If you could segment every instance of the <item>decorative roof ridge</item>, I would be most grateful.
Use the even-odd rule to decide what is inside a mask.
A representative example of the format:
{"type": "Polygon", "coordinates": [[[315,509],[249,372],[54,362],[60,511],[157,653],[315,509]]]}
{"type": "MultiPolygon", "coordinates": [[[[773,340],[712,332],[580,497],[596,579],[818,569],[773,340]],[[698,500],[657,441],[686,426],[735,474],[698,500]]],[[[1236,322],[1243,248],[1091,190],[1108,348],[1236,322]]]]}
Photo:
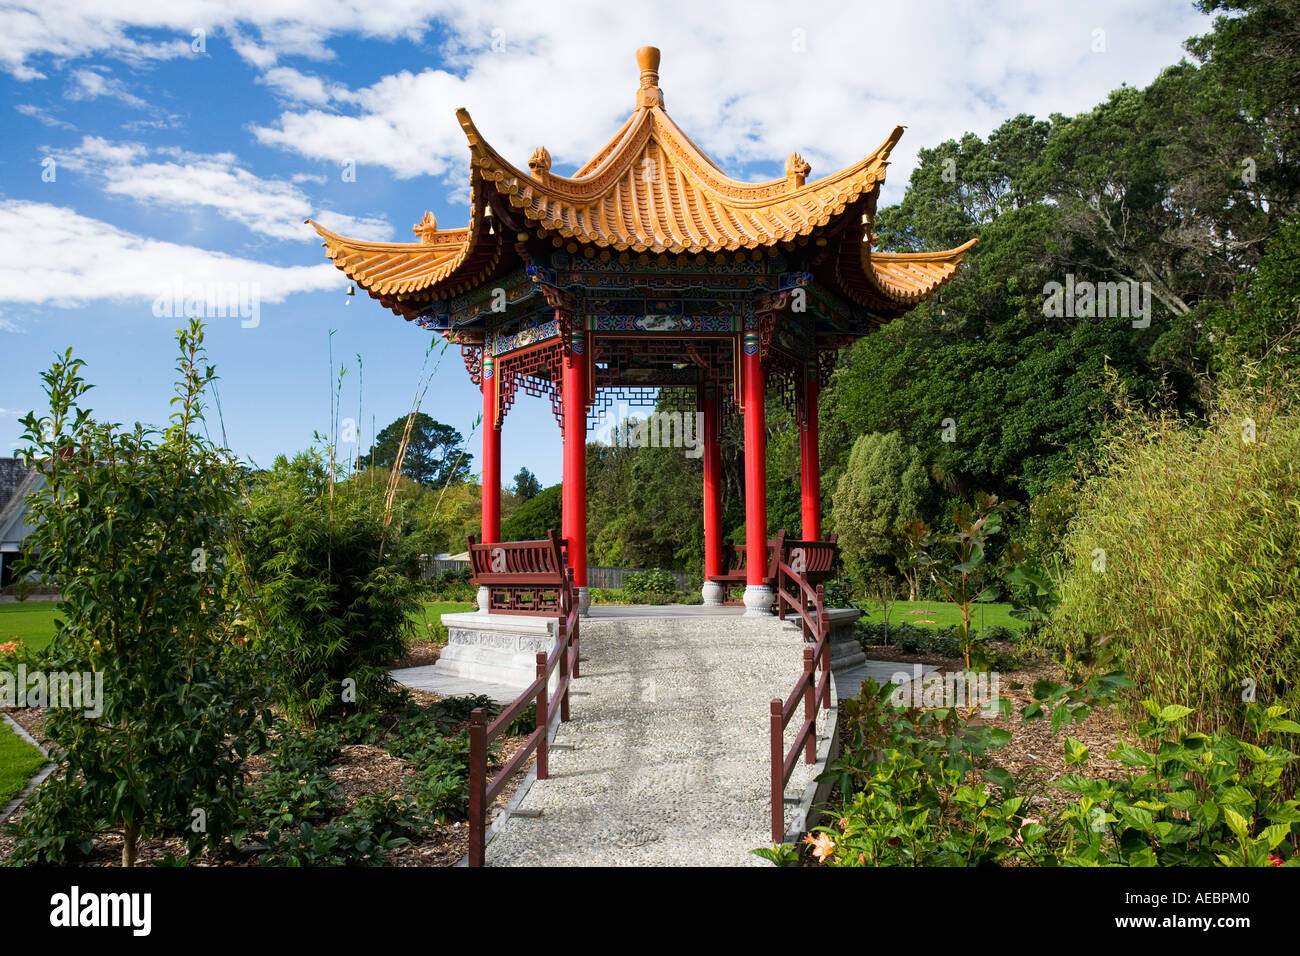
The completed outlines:
{"type": "Polygon", "coordinates": [[[927,252],[889,252],[873,250],[869,253],[871,260],[880,260],[908,262],[944,261],[953,257],[959,257],[979,242],[978,238],[974,238],[960,246],[946,250],[927,252]]]}
{"type": "Polygon", "coordinates": [[[451,246],[463,244],[469,237],[470,227],[442,229],[430,234],[431,242],[385,242],[355,239],[338,234],[328,229],[312,218],[306,218],[303,223],[310,224],[327,243],[334,242],[347,245],[349,249],[360,251],[407,251],[427,253],[437,251],[439,246],[451,246]]]}
{"type": "MultiPolygon", "coordinates": [[[[728,205],[738,209],[765,208],[777,200],[797,199],[871,173],[876,182],[883,182],[889,155],[906,128],[899,124],[877,147],[858,162],[793,188],[788,175],[758,183],[747,183],[731,178],[659,107],[638,108],[620,128],[620,133],[574,176],[564,176],[548,170],[542,177],[516,167],[487,141],[465,108],[457,108],[457,117],[467,137],[471,151],[481,169],[494,168],[489,180],[522,180],[531,189],[549,194],[557,201],[595,202],[617,186],[652,138],[684,167],[690,179],[724,199],[728,205]]],[[[512,182],[504,191],[508,194],[514,191],[512,182]]]]}

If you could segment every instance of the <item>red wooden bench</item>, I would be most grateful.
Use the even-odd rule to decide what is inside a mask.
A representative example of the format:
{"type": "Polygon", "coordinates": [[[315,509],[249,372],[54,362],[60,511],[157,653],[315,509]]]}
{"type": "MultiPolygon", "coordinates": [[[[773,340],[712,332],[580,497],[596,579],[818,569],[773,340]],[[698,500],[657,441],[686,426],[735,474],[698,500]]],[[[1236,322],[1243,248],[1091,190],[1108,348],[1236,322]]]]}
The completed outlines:
{"type": "Polygon", "coordinates": [[[493,613],[567,617],[575,597],[571,576],[567,568],[567,549],[554,530],[549,530],[546,540],[485,543],[476,543],[473,535],[467,538],[474,585],[488,589],[488,607],[479,609],[493,613]]]}
{"type": "Polygon", "coordinates": [[[835,576],[835,564],[838,554],[837,535],[832,533],[823,540],[807,540],[785,539],[781,560],[795,571],[803,573],[808,583],[814,586],[825,583],[835,576]]]}
{"type": "MultiPolygon", "coordinates": [[[[722,573],[708,577],[709,581],[721,584],[724,589],[724,605],[737,606],[743,602],[730,596],[734,588],[743,588],[747,583],[748,548],[725,542],[722,546],[721,561],[722,573]]],[[[775,588],[779,564],[782,558],[785,539],[785,531],[779,531],[776,536],[767,540],[767,562],[763,582],[768,587],[775,588]]]]}

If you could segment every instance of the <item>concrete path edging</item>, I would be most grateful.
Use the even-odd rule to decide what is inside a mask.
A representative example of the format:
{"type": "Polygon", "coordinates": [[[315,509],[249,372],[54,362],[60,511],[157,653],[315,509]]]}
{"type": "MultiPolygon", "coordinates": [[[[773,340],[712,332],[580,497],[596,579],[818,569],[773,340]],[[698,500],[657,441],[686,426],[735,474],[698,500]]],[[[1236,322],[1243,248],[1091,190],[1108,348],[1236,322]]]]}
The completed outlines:
{"type": "Polygon", "coordinates": [[[56,768],[45,748],[28,733],[25,729],[6,713],[0,713],[7,725],[22,739],[37,749],[46,760],[45,764],[17,795],[0,812],[0,825],[5,822],[19,809],[34,790],[50,776],[56,768]]]}

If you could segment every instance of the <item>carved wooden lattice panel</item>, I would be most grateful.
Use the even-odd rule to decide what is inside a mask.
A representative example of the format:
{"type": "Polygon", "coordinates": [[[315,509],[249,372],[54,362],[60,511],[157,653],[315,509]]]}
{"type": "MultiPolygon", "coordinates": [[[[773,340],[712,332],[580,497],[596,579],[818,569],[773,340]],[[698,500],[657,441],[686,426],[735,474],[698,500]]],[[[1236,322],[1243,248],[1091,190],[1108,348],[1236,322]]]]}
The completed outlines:
{"type": "Polygon", "coordinates": [[[555,419],[563,431],[562,379],[564,358],[562,346],[557,341],[520,353],[516,353],[499,357],[497,366],[499,379],[498,404],[498,418],[502,421],[514,402],[518,391],[521,387],[528,394],[537,397],[549,397],[555,419]]]}

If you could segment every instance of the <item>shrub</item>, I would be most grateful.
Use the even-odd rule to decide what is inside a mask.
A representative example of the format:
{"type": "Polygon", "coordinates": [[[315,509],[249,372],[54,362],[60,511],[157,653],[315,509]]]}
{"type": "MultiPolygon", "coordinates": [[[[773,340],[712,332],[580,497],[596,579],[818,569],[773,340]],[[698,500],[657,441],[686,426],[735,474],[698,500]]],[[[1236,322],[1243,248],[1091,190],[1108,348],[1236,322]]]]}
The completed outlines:
{"type": "Polygon", "coordinates": [[[96,834],[114,829],[123,835],[122,864],[134,866],[139,840],[154,835],[182,836],[191,846],[216,845],[234,823],[243,794],[242,758],[264,741],[264,697],[257,649],[245,643],[228,597],[226,555],[238,503],[238,471],[234,458],[201,438],[202,393],[215,376],[203,363],[203,327],[196,321],[180,334],[180,375],[170,426],[160,432],[138,424],[129,433],[94,421],[78,403],[88,388],[70,349],[44,376],[51,415],[24,419],[29,454],[47,485],[35,495],[27,568],[64,585],[54,641],[42,655],[46,670],[97,674],[104,691],[97,707],[51,707],[43,727],[53,758],[63,769],[35,792],[18,827],[13,862],[63,862],[76,852],[89,852],[96,834]]]}
{"type": "Polygon", "coordinates": [[[383,491],[355,482],[331,486],[320,455],[308,452],[288,462],[282,455],[260,479],[251,499],[240,557],[249,620],[274,664],[276,700],[293,720],[310,726],[357,705],[370,708],[382,702],[391,685],[386,668],[401,656],[412,613],[420,609],[420,589],[413,581],[417,560],[407,539],[386,520],[383,491]]]}
{"type": "MultiPolygon", "coordinates": [[[[844,801],[830,813],[834,825],[814,827],[813,855],[824,864],[846,866],[1112,865],[1117,866],[1300,866],[1289,839],[1300,825],[1300,804],[1279,794],[1278,780],[1297,755],[1276,742],[1279,736],[1300,733],[1300,725],[1286,718],[1284,708],[1250,705],[1245,711],[1249,740],[1226,734],[1187,733],[1183,727],[1190,708],[1143,701],[1148,718],[1137,729],[1149,750],[1123,742],[1108,755],[1135,771],[1119,779],[1089,778],[1074,772],[1058,779],[1053,786],[1078,798],[1057,810],[1023,790],[1017,780],[994,762],[996,751],[1010,740],[1009,731],[969,722],[952,708],[923,710],[890,703],[892,687],[878,688],[869,683],[859,698],[845,701],[845,722],[851,743],[826,773],[840,788],[844,801]]],[[[1073,688],[1039,681],[1023,714],[1026,720],[1051,715],[1052,732],[1086,717],[1092,707],[1111,700],[1127,681],[1114,673],[1073,688]]],[[[1083,768],[1089,758],[1088,747],[1067,737],[1062,745],[1067,765],[1083,768]]],[[[778,863],[792,863],[792,847],[754,851],[778,863]]]]}
{"type": "Polygon", "coordinates": [[[658,568],[648,570],[627,572],[624,576],[622,591],[628,601],[635,604],[671,603],[673,593],[676,587],[675,579],[669,571],[658,568]]]}
{"type": "Polygon", "coordinates": [[[1066,545],[1071,561],[1061,586],[1060,602],[1039,641],[1060,652],[1071,666],[1088,661],[1095,647],[1109,641],[1142,696],[1195,706],[1194,729],[1245,731],[1244,702],[1254,699],[1300,711],[1300,642],[1296,638],[1300,609],[1300,471],[1300,413],[1293,384],[1263,388],[1241,385],[1221,388],[1205,421],[1193,422],[1163,413],[1150,417],[1126,410],[1103,443],[1098,472],[1087,484],[1066,545]]]}

